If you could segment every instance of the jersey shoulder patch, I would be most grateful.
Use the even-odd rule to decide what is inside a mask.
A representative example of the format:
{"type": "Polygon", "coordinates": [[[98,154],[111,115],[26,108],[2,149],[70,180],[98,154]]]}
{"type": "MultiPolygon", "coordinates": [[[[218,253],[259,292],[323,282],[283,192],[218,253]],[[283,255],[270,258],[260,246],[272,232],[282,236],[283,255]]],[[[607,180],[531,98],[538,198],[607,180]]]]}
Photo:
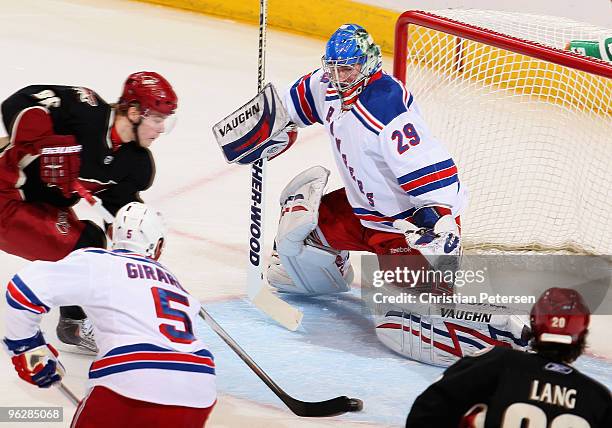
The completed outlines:
{"type": "Polygon", "coordinates": [[[398,81],[384,72],[381,77],[368,85],[363,91],[356,103],[356,107],[358,112],[369,117],[370,121],[380,130],[398,116],[407,111],[413,101],[413,97],[405,87],[398,81]]]}
{"type": "MultiPolygon", "coordinates": [[[[97,107],[100,103],[101,99],[94,91],[88,88],[82,87],[71,87],[76,93],[79,101],[87,104],[93,107],[97,107]]],[[[104,103],[103,99],[101,103],[104,103]]]]}

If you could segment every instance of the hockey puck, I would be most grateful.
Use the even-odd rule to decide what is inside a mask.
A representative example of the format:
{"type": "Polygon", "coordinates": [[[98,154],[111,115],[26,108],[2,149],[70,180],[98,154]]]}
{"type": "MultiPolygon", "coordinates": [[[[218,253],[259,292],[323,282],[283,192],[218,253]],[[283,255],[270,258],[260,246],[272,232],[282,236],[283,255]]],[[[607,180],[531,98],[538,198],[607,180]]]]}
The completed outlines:
{"type": "Polygon", "coordinates": [[[354,398],[349,398],[347,402],[347,411],[351,412],[355,412],[360,411],[363,409],[363,404],[362,400],[354,398]]]}

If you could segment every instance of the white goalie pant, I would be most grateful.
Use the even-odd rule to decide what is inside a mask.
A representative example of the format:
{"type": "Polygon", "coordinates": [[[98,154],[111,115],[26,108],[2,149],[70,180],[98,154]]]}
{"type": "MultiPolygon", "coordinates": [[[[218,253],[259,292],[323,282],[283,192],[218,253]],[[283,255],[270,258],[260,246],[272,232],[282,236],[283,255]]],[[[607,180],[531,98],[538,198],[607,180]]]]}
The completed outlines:
{"type": "Polygon", "coordinates": [[[429,304],[400,304],[374,303],[371,297],[366,300],[371,310],[373,310],[377,337],[384,345],[407,358],[433,365],[446,367],[451,365],[462,357],[472,355],[489,346],[506,346],[521,350],[527,350],[526,332],[529,328],[529,318],[527,314],[517,315],[515,311],[497,306],[460,304],[439,305],[429,304]]]}
{"type": "Polygon", "coordinates": [[[267,272],[267,278],[270,285],[283,292],[308,295],[334,294],[349,291],[353,278],[353,270],[348,259],[348,251],[339,251],[330,247],[321,233],[317,233],[318,211],[330,171],[320,166],[315,166],[300,173],[286,186],[280,196],[281,214],[276,240],[276,250],[271,257],[267,272]]]}

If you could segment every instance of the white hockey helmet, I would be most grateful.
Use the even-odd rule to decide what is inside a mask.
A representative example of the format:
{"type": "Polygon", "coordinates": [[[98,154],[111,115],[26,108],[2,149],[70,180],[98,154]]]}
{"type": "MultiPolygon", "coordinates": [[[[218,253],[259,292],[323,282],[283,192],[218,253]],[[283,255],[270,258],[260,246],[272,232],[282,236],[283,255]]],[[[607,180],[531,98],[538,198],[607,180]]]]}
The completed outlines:
{"type": "Polygon", "coordinates": [[[165,239],[165,226],[161,214],[152,208],[140,202],[131,202],[120,209],[117,213],[112,226],[112,249],[124,249],[156,259],[159,257],[163,243],[165,239]],[[159,246],[160,251],[156,251],[160,240],[162,240],[159,246]]]}

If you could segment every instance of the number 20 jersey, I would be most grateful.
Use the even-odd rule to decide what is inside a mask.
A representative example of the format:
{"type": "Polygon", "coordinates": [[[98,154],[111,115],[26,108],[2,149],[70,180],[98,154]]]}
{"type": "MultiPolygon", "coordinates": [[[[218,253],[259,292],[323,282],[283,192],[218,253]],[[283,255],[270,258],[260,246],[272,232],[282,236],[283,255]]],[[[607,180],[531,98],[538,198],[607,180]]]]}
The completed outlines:
{"type": "Polygon", "coordinates": [[[284,102],[292,121],[301,127],[317,123],[324,125],[332,142],[332,150],[338,170],[345,186],[348,200],[354,213],[365,227],[383,231],[398,232],[392,226],[394,219],[409,219],[416,209],[428,205],[440,205],[450,208],[454,217],[459,215],[468,202],[465,186],[460,183],[456,165],[445,147],[432,136],[420,114],[412,96],[399,81],[381,71],[373,75],[350,110],[342,111],[340,97],[323,70],[319,69],[298,79],[285,93],[284,102]]]}
{"type": "Polygon", "coordinates": [[[472,356],[463,358],[447,369],[442,377],[423,392],[415,401],[406,422],[408,428],[465,426],[458,424],[462,417],[474,404],[484,404],[486,408],[484,424],[474,423],[477,427],[494,428],[608,428],[612,426],[612,399],[607,387],[581,373],[573,366],[549,360],[543,356],[495,346],[472,356]]]}
{"type": "Polygon", "coordinates": [[[94,248],[75,251],[58,262],[33,262],[13,277],[7,288],[6,337],[14,340],[32,337],[38,330],[41,317],[53,307],[71,305],[82,306],[93,324],[99,352],[89,371],[89,386],[103,385],[126,397],[154,403],[202,408],[211,406],[216,399],[215,366],[212,355],[193,333],[201,304],[183,289],[173,274],[158,262],[123,250],[108,251],[94,248]]]}

